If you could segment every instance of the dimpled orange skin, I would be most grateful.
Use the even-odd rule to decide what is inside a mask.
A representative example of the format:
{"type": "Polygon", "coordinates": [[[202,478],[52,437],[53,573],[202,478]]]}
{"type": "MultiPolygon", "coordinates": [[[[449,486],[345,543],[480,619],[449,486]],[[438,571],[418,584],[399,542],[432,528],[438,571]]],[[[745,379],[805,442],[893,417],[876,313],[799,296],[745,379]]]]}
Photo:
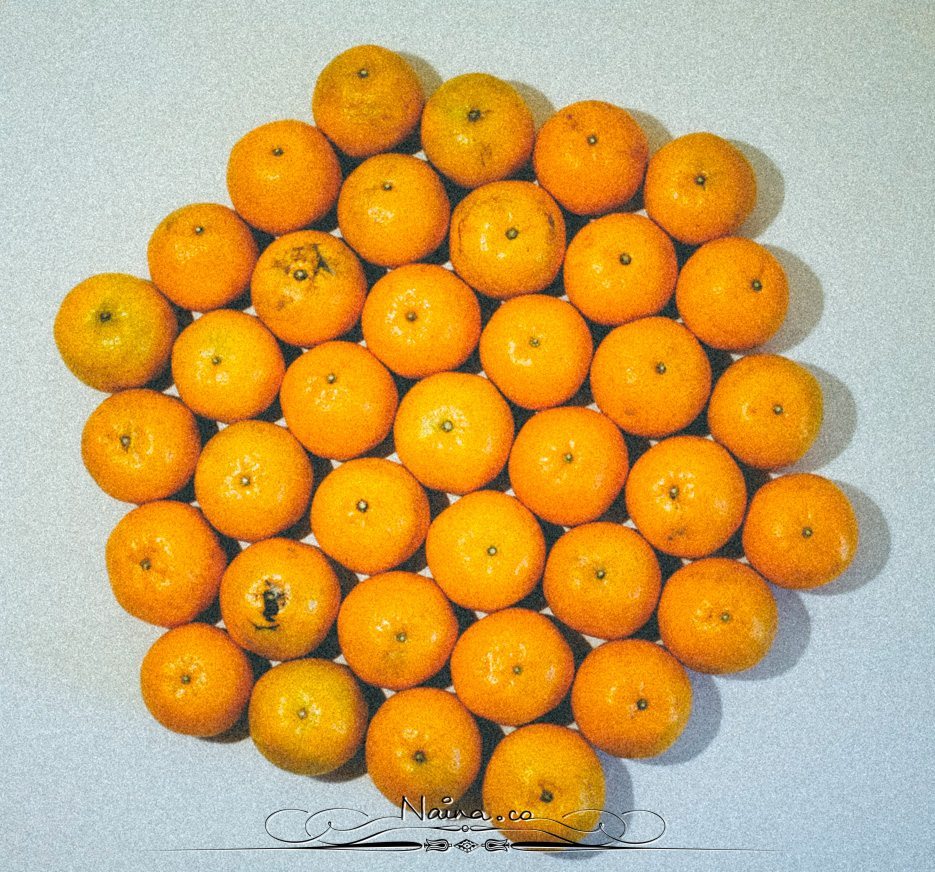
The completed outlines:
{"type": "Polygon", "coordinates": [[[554,724],[538,723],[521,727],[505,737],[495,748],[484,774],[482,790],[484,808],[504,835],[514,841],[576,843],[597,828],[605,801],[605,780],[599,757],[578,731],[554,724]],[[532,819],[516,820],[524,812],[531,813],[532,819]]]}
{"type": "Polygon", "coordinates": [[[707,556],[725,544],[741,525],[746,505],[746,486],[742,472],[728,452],[715,442],[701,437],[682,435],[670,437],[654,445],[635,462],[627,480],[625,498],[628,514],[647,541],[660,551],[679,557],[694,558],[707,556]]]}
{"type": "Polygon", "coordinates": [[[512,180],[490,183],[474,190],[457,205],[452,215],[449,244],[451,261],[455,270],[472,288],[489,297],[503,299],[543,290],[557,278],[565,252],[566,228],[561,211],[550,195],[538,186],[529,182],[512,180]]]}
{"type": "Polygon", "coordinates": [[[514,423],[509,406],[491,382],[478,375],[454,372],[431,375],[413,386],[401,401],[394,425],[394,438],[398,456],[410,472],[426,487],[454,494],[464,494],[488,484],[502,469],[508,458],[513,439],[514,423]]]}
{"type": "Polygon", "coordinates": [[[325,216],[335,204],[341,184],[341,169],[333,147],[318,129],[303,121],[288,119],[264,124],[245,134],[232,148],[227,167],[227,187],[233,205],[242,218],[254,227],[276,236],[305,228],[325,216]]]}
{"type": "Polygon", "coordinates": [[[524,408],[537,410],[562,404],[571,398],[581,387],[587,377],[593,351],[593,340],[586,323],[571,304],[550,296],[532,294],[505,301],[494,313],[482,332],[479,346],[481,362],[485,373],[509,400],[524,408]]]}
{"type": "Polygon", "coordinates": [[[742,534],[744,552],[752,565],[771,582],[783,588],[808,589],[830,583],[844,572],[854,559],[859,539],[858,522],[850,501],[837,485],[825,478],[814,474],[799,473],[777,477],[760,488],[752,498],[742,534]]]}
{"type": "Polygon", "coordinates": [[[53,331],[56,345],[63,360],[73,375],[93,389],[109,392],[142,386],[160,374],[166,367],[178,329],[177,319],[171,305],[152,283],[127,274],[105,273],[92,276],[79,283],[66,294],[56,315],[53,331]]]}
{"type": "Polygon", "coordinates": [[[89,416],[81,433],[81,455],[86,468],[101,489],[115,499],[133,503],[144,503],[173,495],[190,481],[201,450],[201,440],[194,414],[175,398],[147,388],[125,390],[106,398],[89,416]]]}
{"type": "Polygon", "coordinates": [[[469,73],[447,80],[428,98],[421,120],[421,141],[427,157],[441,173],[462,187],[472,188],[513,175],[528,162],[534,143],[534,122],[531,112],[519,92],[505,81],[485,73],[469,73]]]}
{"type": "Polygon", "coordinates": [[[172,373],[180,398],[197,414],[210,419],[227,423],[254,417],[266,410],[276,398],[285,372],[285,365],[281,349],[273,334],[254,316],[238,311],[225,309],[208,312],[184,329],[176,340],[172,354],[172,373]]]}
{"type": "Polygon", "coordinates": [[[398,403],[398,394],[395,382],[389,372],[366,348],[351,342],[332,341],[321,344],[304,353],[291,364],[282,383],[280,395],[283,416],[291,432],[313,454],[331,459],[346,460],[364,453],[380,443],[390,432],[398,403]]]}
{"type": "Polygon", "coordinates": [[[426,493],[410,472],[398,463],[380,458],[357,458],[343,464],[325,476],[315,493],[311,508],[311,529],[322,550],[343,565],[355,572],[372,574],[388,570],[402,563],[414,554],[423,543],[430,523],[430,509],[426,493]]]}
{"type": "Polygon", "coordinates": [[[439,372],[455,369],[465,362],[477,346],[481,331],[481,312],[477,298],[469,286],[450,270],[434,264],[407,264],[390,271],[375,282],[367,296],[361,317],[361,327],[368,349],[392,371],[406,378],[420,378],[439,372]]]}
{"type": "Polygon", "coordinates": [[[392,149],[405,139],[418,125],[425,98],[420,82],[411,66],[398,54],[378,45],[359,45],[340,53],[323,68],[316,81],[312,98],[312,111],[316,124],[341,151],[352,157],[361,158],[392,149]]]}
{"type": "Polygon", "coordinates": [[[737,360],[721,375],[712,394],[708,410],[708,422],[712,435],[741,461],[755,468],[775,469],[791,465],[803,457],[818,436],[823,418],[823,398],[819,382],[805,367],[779,355],[751,355],[737,360]]]}
{"type": "Polygon", "coordinates": [[[571,703],[577,725],[586,738],[598,748],[616,757],[645,758],[660,755],[672,746],[685,729],[691,713],[692,687],[686,671],[675,657],[659,645],[645,640],[627,639],[603,644],[591,651],[578,668],[571,694],[571,703]]]}
{"type": "Polygon", "coordinates": [[[687,667],[699,672],[718,674],[739,672],[750,668],[764,658],[771,646],[777,629],[778,612],[773,595],[765,581],[749,566],[724,558],[706,558],[684,566],[666,581],[658,607],[659,630],[664,645],[687,667]]]}
{"type": "Polygon", "coordinates": [[[217,736],[230,730],[241,717],[248,703],[254,683],[254,673],[246,655],[223,630],[211,625],[200,623],[189,623],[171,629],[157,639],[146,653],[141,664],[140,682],[143,701],[155,719],[170,731],[201,737],[217,736]]]}
{"type": "Polygon", "coordinates": [[[652,317],[633,321],[615,328],[600,344],[594,356],[590,374],[592,394],[598,407],[624,431],[640,436],[658,438],[669,435],[686,427],[700,415],[711,392],[712,375],[710,362],[702,346],[686,328],[669,318],[652,317]]]}
{"type": "Polygon", "coordinates": [[[296,523],[308,507],[314,475],[307,454],[291,434],[283,427],[262,420],[239,421],[223,429],[207,442],[199,459],[194,478],[195,496],[206,517],[217,530],[230,538],[252,542],[275,535],[296,523]]]}
{"type": "Polygon", "coordinates": [[[640,126],[626,110],[604,101],[589,100],[575,103],[561,109],[549,118],[537,134],[533,155],[533,166],[539,182],[565,208],[576,215],[600,215],[621,207],[634,196],[643,180],[649,155],[648,141],[640,126]]]}
{"type": "Polygon", "coordinates": [[[455,692],[469,710],[496,723],[515,726],[534,720],[555,708],[565,696],[573,680],[574,662],[572,652],[559,630],[546,615],[521,608],[509,608],[488,615],[466,629],[461,635],[452,651],[450,667],[455,692]]]}
{"type": "Polygon", "coordinates": [[[309,347],[337,337],[351,329],[360,315],[367,292],[366,278],[360,261],[351,249],[337,237],[321,231],[309,230],[286,234],[273,241],[260,256],[251,281],[251,300],[257,315],[276,336],[292,345],[309,347]]]}
{"type": "Polygon", "coordinates": [[[438,175],[426,161],[407,155],[388,153],[369,158],[352,171],[341,187],[337,208],[338,222],[343,238],[365,260],[381,266],[394,267],[420,260],[434,252],[442,243],[447,235],[451,210],[450,201],[438,175]]]}
{"type": "Polygon", "coordinates": [[[509,475],[514,492],[521,502],[542,519],[554,524],[573,526],[595,520],[609,508],[622,489],[628,473],[628,450],[620,431],[609,418],[591,409],[569,406],[540,411],[528,420],[518,433],[509,458],[509,475]]]}
{"type": "Polygon", "coordinates": [[[661,588],[661,571],[654,551],[639,533],[618,523],[594,522],[575,527],[562,535],[550,549],[543,577],[543,593],[555,617],[576,631],[596,638],[615,639],[631,635],[647,622],[655,609],[661,588]]]}
{"type": "Polygon", "coordinates": [[[356,585],[344,599],[337,620],[338,637],[342,652],[350,668],[365,682],[394,690],[414,687],[435,675],[447,662],[458,635],[458,623],[448,600],[432,579],[410,572],[394,571],[372,576],[356,585]]]}
{"type": "Polygon", "coordinates": [[[635,213],[615,213],[593,220],[580,229],[568,245],[563,268],[564,287],[570,301],[589,319],[599,324],[613,326],[657,313],[663,309],[671,297],[676,285],[678,266],[674,246],[669,236],[650,219],[635,213]]]}
{"type": "Polygon", "coordinates": [[[767,342],[781,326],[786,316],[789,295],[787,278],[781,264],[766,248],[751,240],[740,237],[727,237],[708,242],[695,251],[681,269],[676,286],[676,301],[680,315],[688,328],[702,341],[711,347],[733,351],[744,351],[767,342]]]}
{"type": "Polygon", "coordinates": [[[374,784],[394,806],[401,808],[404,799],[419,809],[424,797],[425,809],[440,808],[461,799],[480,771],[482,750],[480,732],[472,715],[454,695],[447,691],[428,687],[416,687],[395,693],[381,705],[370,722],[365,747],[367,770],[374,784]]]}
{"type": "Polygon", "coordinates": [[[515,604],[534,589],[542,574],[546,556],[546,544],[541,528],[532,513],[513,497],[498,491],[477,491],[466,495],[441,512],[432,522],[426,540],[426,557],[429,568],[438,585],[452,601],[468,609],[490,612],[515,604]]]}
{"type": "Polygon", "coordinates": [[[157,226],[148,243],[147,256],[152,281],[169,299],[181,308],[203,312],[227,305],[246,291],[259,254],[256,242],[249,228],[234,211],[220,204],[204,203],[185,206],[171,213],[157,226]]]}
{"type": "Polygon", "coordinates": [[[220,616],[232,638],[242,647],[270,660],[283,661],[305,656],[319,646],[336,620],[341,598],[340,582],[327,560],[316,547],[290,539],[275,537],[251,544],[236,556],[224,572],[219,591],[220,616]]]}
{"type": "Polygon", "coordinates": [[[736,232],[752,211],[756,202],[757,188],[754,170],[741,152],[726,140],[714,134],[701,132],[686,135],[670,141],[650,158],[644,185],[644,202],[647,214],[674,238],[686,244],[697,245],[736,232]]]}

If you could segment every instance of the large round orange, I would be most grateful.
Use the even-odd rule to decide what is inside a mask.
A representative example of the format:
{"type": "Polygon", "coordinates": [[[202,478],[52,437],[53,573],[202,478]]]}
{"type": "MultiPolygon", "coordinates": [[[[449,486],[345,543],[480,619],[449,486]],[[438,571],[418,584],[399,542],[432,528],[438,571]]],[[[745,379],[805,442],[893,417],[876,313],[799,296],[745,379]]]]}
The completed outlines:
{"type": "Polygon", "coordinates": [[[685,729],[691,713],[692,689],[687,673],[677,659],[659,645],[645,640],[626,639],[602,644],[587,655],[577,671],[571,694],[571,704],[577,725],[586,738],[600,749],[616,757],[643,758],[659,755],[671,747],[685,729]]]}
{"type": "Polygon", "coordinates": [[[313,471],[307,455],[301,446],[285,428],[269,422],[251,420],[237,422],[223,429],[207,442],[199,459],[194,478],[195,495],[206,517],[219,532],[233,539],[255,541],[273,536],[296,523],[308,507],[313,481],[313,471]]]}
{"type": "Polygon", "coordinates": [[[654,551],[642,536],[630,528],[611,522],[594,522],[575,527],[562,535],[550,549],[543,577],[543,592],[554,616],[576,631],[596,638],[615,639],[631,635],[647,622],[655,609],[661,588],[661,570],[654,551]]]}
{"type": "Polygon", "coordinates": [[[607,213],[624,205],[636,194],[643,180],[649,155],[648,140],[639,125],[626,110],[604,101],[588,100],[572,104],[558,111],[548,119],[537,134],[533,154],[533,166],[539,182],[564,207],[577,215],[595,215],[607,213]]]}
{"type": "Polygon", "coordinates": [[[695,436],[680,435],[668,438],[654,445],[635,462],[627,480],[625,495],[627,511],[641,533],[656,549],[679,557],[694,558],[707,556],[725,544],[741,525],[746,505],[746,486],[742,472],[726,450],[713,441],[695,436]]]}
{"type": "Polygon", "coordinates": [[[812,588],[834,581],[851,563],[858,547],[858,522],[851,503],[839,487],[826,478],[812,474],[801,473],[782,476],[772,480],[758,490],[752,498],[742,534],[743,549],[750,563],[770,581],[781,587],[797,589],[812,588]]]}
{"type": "Polygon", "coordinates": [[[551,196],[540,187],[530,182],[512,180],[490,183],[474,190],[459,203],[452,214],[449,245],[451,262],[456,272],[474,289],[487,296],[502,299],[543,290],[557,278],[565,252],[566,228],[561,211],[551,196]]]}
{"type": "Polygon", "coordinates": [[[309,451],[321,457],[344,460],[363,454],[381,442],[390,432],[398,402],[396,384],[387,369],[365,348],[352,342],[333,341],[321,344],[304,353],[291,364],[283,380],[280,396],[283,415],[290,430],[309,451]]]}
{"type": "Polygon", "coordinates": [[[487,485],[502,469],[509,454],[514,432],[514,422],[509,406],[491,382],[480,376],[466,373],[444,372],[427,377],[411,388],[401,401],[394,425],[394,439],[399,458],[418,480],[427,487],[450,493],[463,494],[487,485]]]}
{"type": "Polygon", "coordinates": [[[586,322],[571,304],[550,296],[534,294],[507,300],[494,313],[481,334],[480,357],[484,372],[509,400],[526,409],[543,409],[564,403],[578,391],[586,379],[593,351],[593,341],[586,322]]]}
{"type": "Polygon", "coordinates": [[[104,492],[118,500],[139,503],[162,499],[176,493],[190,481],[202,446],[195,415],[176,398],[148,389],[131,389],[109,396],[91,413],[84,426],[81,439],[82,459],[92,478],[104,492]]]}
{"type": "Polygon", "coordinates": [[[571,526],[595,520],[608,509],[623,487],[628,472],[628,450],[620,431],[609,418],[588,408],[570,406],[544,410],[533,415],[519,431],[509,458],[509,477],[516,496],[539,517],[554,524],[571,526]]]}
{"type": "Polygon", "coordinates": [[[421,119],[421,141],[428,159],[447,177],[463,187],[472,188],[513,175],[528,162],[534,144],[534,121],[531,113],[519,92],[507,82],[486,73],[467,73],[444,82],[427,100],[421,119]]]}
{"type": "Polygon", "coordinates": [[[777,629],[778,613],[773,595],[765,581],[749,566],[724,558],[706,558],[689,564],[676,571],[665,583],[658,607],[659,630],[663,643],[685,666],[696,671],[717,674],[743,671],[757,664],[769,651],[777,629]]]}
{"type": "Polygon", "coordinates": [[[365,260],[381,266],[393,267],[423,259],[437,249],[446,238],[451,212],[448,196],[437,174],[428,163],[413,156],[388,153],[369,158],[352,171],[342,186],[337,205],[338,222],[343,238],[365,260]]]}
{"type": "Polygon", "coordinates": [[[590,373],[590,381],[593,397],[599,408],[624,431],[643,437],[658,438],[669,435],[686,427],[700,415],[711,392],[712,371],[708,357],[697,339],[683,326],[668,318],[658,316],[639,319],[617,327],[602,341],[595,354],[590,373]]]}
{"type": "Polygon", "coordinates": [[[499,491],[477,491],[466,495],[441,512],[430,525],[426,541],[426,557],[429,568],[437,583],[451,600],[468,609],[490,612],[513,605],[532,591],[541,577],[546,557],[546,544],[541,528],[533,515],[516,499],[499,491]]]}
{"type": "Polygon", "coordinates": [[[458,623],[448,600],[432,579],[410,572],[394,571],[368,577],[352,589],[341,605],[337,621],[338,637],[342,652],[350,668],[365,682],[394,690],[414,687],[435,675],[447,662],[458,635],[458,623]]]}
{"type": "Polygon", "coordinates": [[[157,226],[148,243],[147,256],[152,281],[169,299],[181,308],[203,312],[224,306],[246,292],[259,253],[256,242],[249,228],[239,216],[226,206],[209,202],[185,206],[171,213],[157,226]]]}
{"type": "Polygon", "coordinates": [[[423,543],[430,523],[430,509],[426,493],[412,475],[398,463],[380,458],[357,458],[344,463],[325,476],[315,493],[311,509],[311,529],[318,543],[327,554],[353,571],[361,573],[379,573],[399,565],[413,555],[423,543]]]}
{"type": "Polygon", "coordinates": [[[227,187],[234,208],[249,224],[270,234],[279,235],[307,227],[325,216],[335,204],[341,183],[341,169],[333,148],[324,135],[315,127],[303,121],[288,119],[268,123],[253,129],[236,142],[232,149],[227,167],[227,187]]]}
{"type": "Polygon", "coordinates": [[[545,615],[522,608],[509,608],[488,615],[465,629],[452,651],[450,668],[455,692],[469,710],[496,723],[515,726],[534,720],[555,708],[565,696],[572,682],[574,670],[573,652],[553,622],[545,615]]]}
{"type": "Polygon", "coordinates": [[[420,378],[439,372],[455,369],[464,363],[477,346],[481,331],[481,313],[477,298],[469,286],[450,270],[434,264],[407,264],[390,271],[375,282],[367,297],[361,317],[363,337],[370,351],[392,371],[407,378],[420,378]]]}

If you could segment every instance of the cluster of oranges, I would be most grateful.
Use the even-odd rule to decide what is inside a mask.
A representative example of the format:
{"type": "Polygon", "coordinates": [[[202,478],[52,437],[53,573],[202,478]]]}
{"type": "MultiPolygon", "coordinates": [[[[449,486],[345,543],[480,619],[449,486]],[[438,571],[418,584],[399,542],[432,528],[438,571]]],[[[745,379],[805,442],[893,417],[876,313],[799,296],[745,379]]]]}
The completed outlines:
{"type": "Polygon", "coordinates": [[[847,567],[857,547],[857,524],[847,497],[832,482],[813,474],[768,475],[802,458],[822,426],[821,387],[807,369],[779,355],[745,353],[770,339],[784,321],[789,293],[783,267],[765,247],[734,234],[755,207],[756,176],[740,150],[710,132],[680,136],[650,156],[645,134],[628,112],[603,101],[583,101],[559,110],[538,130],[518,90],[490,74],[461,75],[442,84],[428,99],[407,60],[381,47],[360,45],[331,60],[314,84],[313,124],[291,119],[262,125],[234,144],[226,173],[233,210],[213,203],[184,206],[161,221],[148,243],[149,281],[121,274],[93,275],[64,297],[54,334],[65,364],[85,383],[109,394],[83,428],[82,457],[93,479],[113,498],[137,504],[114,528],[105,550],[115,598],[131,615],[167,629],[142,660],[141,694],[153,716],[171,730],[203,737],[227,732],[245,715],[258,750],[280,768],[315,776],[342,766],[364,745],[369,775],[390,801],[458,802],[484,766],[478,719],[512,728],[485,762],[483,806],[508,834],[534,826],[540,837],[575,839],[594,825],[605,791],[595,747],[624,758],[658,755],[673,744],[689,721],[692,692],[686,668],[714,674],[748,669],[766,655],[777,629],[777,611],[770,585],[802,589],[829,583],[847,567]],[[335,626],[342,659],[313,656],[335,626]],[[391,692],[372,713],[359,682],[391,692]],[[547,718],[567,698],[577,730],[547,718]],[[569,642],[583,635],[599,643],[582,659],[569,642]],[[177,397],[155,387],[169,363],[177,397]],[[204,618],[217,604],[224,630],[204,618]]]}

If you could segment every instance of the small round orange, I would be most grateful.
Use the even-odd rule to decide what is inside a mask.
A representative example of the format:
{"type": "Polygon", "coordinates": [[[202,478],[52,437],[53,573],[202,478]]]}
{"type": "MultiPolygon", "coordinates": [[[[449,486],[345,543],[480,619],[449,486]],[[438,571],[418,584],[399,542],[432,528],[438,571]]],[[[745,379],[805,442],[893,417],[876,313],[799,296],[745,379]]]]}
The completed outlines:
{"type": "Polygon", "coordinates": [[[168,364],[172,345],[178,331],[176,316],[170,304],[151,282],[127,274],[103,273],[85,279],[68,292],[61,303],[54,322],[54,339],[59,352],[67,367],[80,381],[97,390],[109,392],[142,386],[161,374],[168,364]]]}
{"type": "Polygon", "coordinates": [[[317,346],[298,357],[289,367],[283,380],[280,398],[284,418],[290,431],[310,452],[321,457],[344,460],[361,455],[381,442],[390,433],[398,403],[398,392],[391,374],[366,348],[351,342],[331,341],[317,346]]]}
{"type": "Polygon", "coordinates": [[[577,215],[600,215],[622,207],[633,198],[642,183],[649,155],[648,141],[641,127],[626,110],[605,101],[587,100],[574,103],[559,110],[548,119],[537,134],[532,159],[535,172],[540,184],[566,209],[577,215]]]}
{"type": "Polygon", "coordinates": [[[593,340],[586,322],[571,304],[554,297],[538,294],[531,294],[507,300],[494,313],[482,332],[479,346],[481,362],[485,373],[509,400],[524,408],[537,410],[559,405],[570,399],[581,387],[587,376],[593,352],[593,340]]]}
{"type": "Polygon", "coordinates": [[[841,489],[828,479],[814,474],[798,473],[778,477],[761,487],[752,498],[742,534],[744,552],[752,566],[770,581],[783,588],[806,589],[827,584],[841,575],[854,559],[858,545],[858,522],[852,505],[841,489]]]}
{"type": "Polygon", "coordinates": [[[448,599],[432,579],[411,572],[394,571],[372,576],[357,584],[348,594],[341,605],[337,621],[338,637],[342,652],[350,668],[365,682],[394,690],[414,687],[435,675],[447,662],[458,635],[458,623],[448,599]]]}

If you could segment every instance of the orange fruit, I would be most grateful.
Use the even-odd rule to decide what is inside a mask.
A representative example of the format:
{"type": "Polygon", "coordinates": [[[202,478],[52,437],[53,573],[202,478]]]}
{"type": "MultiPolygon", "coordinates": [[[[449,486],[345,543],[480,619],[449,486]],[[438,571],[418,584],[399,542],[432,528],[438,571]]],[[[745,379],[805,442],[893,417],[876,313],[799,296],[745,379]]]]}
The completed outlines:
{"type": "Polygon", "coordinates": [[[605,780],[599,758],[578,731],[554,724],[543,723],[524,726],[507,735],[494,749],[484,775],[482,791],[484,808],[504,835],[513,841],[576,843],[598,827],[605,800],[605,780]]]}
{"type": "Polygon", "coordinates": [[[507,398],[521,407],[539,410],[564,403],[577,393],[587,377],[593,351],[593,341],[586,323],[571,304],[553,297],[534,294],[507,300],[494,313],[481,334],[480,345],[480,359],[485,373],[507,398]]]}
{"type": "Polygon", "coordinates": [[[208,312],[194,321],[181,332],[172,349],[172,374],[180,397],[197,415],[227,423],[257,416],[268,408],[276,398],[285,370],[283,355],[276,338],[256,317],[239,311],[225,309],[208,312]]]}
{"type": "Polygon", "coordinates": [[[307,455],[295,438],[283,427],[263,421],[249,420],[231,424],[209,439],[200,456],[194,477],[195,495],[206,517],[217,530],[228,537],[244,541],[255,541],[273,536],[296,523],[308,507],[313,481],[313,471],[307,455]]]}
{"type": "Polygon", "coordinates": [[[749,566],[725,558],[707,558],[689,564],[676,571],[665,583],[658,607],[659,630],[663,643],[685,666],[696,671],[717,674],[743,671],[757,664],[768,652],[777,629],[778,613],[773,595],[765,581],[749,566]]]}
{"type": "Polygon", "coordinates": [[[156,286],[173,302],[181,308],[203,312],[227,305],[246,291],[259,254],[257,244],[249,228],[234,211],[223,205],[211,203],[186,205],[174,211],[161,221],[154,231],[148,243],[147,256],[151,277],[156,286]]]}
{"type": "Polygon", "coordinates": [[[436,582],[451,600],[468,609],[490,612],[513,605],[532,591],[541,577],[546,557],[546,543],[536,518],[516,499],[499,491],[470,492],[442,511],[432,522],[426,540],[426,561],[436,582]]]}
{"type": "Polygon", "coordinates": [[[175,732],[202,737],[216,736],[228,731],[237,723],[246,708],[254,682],[253,670],[247,657],[222,629],[204,623],[188,623],[169,630],[156,640],[143,658],[140,673],[140,682],[143,701],[154,718],[166,728],[175,732]]]}
{"type": "Polygon", "coordinates": [[[474,718],[457,698],[447,691],[426,687],[414,687],[392,695],[375,713],[368,728],[365,747],[367,770],[374,784],[391,803],[401,808],[404,800],[419,808],[441,808],[460,799],[471,785],[479,772],[481,764],[481,736],[474,718]]]}
{"type": "Polygon", "coordinates": [[[666,751],[681,735],[689,720],[692,700],[692,688],[686,671],[675,657],[659,645],[639,638],[604,643],[591,651],[578,668],[572,690],[571,701],[576,722],[583,735],[598,748],[617,757],[638,758],[653,757],[666,751]]]}
{"type": "Polygon", "coordinates": [[[343,238],[363,259],[380,266],[393,267],[423,259],[439,247],[447,235],[451,209],[447,194],[437,174],[426,161],[407,155],[386,153],[369,158],[352,171],[341,188],[337,208],[338,222],[343,238]]]}
{"type": "Polygon", "coordinates": [[[737,360],[726,369],[715,386],[708,409],[708,422],[712,435],[741,461],[756,468],[773,469],[793,464],[805,454],[818,436],[823,419],[823,401],[821,388],[816,378],[804,367],[784,357],[776,355],[752,355],[737,360]]]}
{"type": "Polygon", "coordinates": [[[787,278],[781,264],[766,248],[751,240],[740,237],[726,237],[707,242],[694,252],[681,269],[676,286],[676,301],[680,315],[686,325],[700,340],[713,347],[733,351],[743,351],[764,343],[774,335],[785,319],[789,295],[787,278]]]}
{"type": "Polygon", "coordinates": [[[576,527],[563,534],[550,549],[543,577],[543,592],[554,616],[576,631],[596,638],[613,639],[626,637],[640,629],[653,614],[661,588],[661,571],[654,551],[640,534],[625,526],[608,522],[593,522],[576,527]]]}
{"type": "Polygon", "coordinates": [[[280,396],[283,415],[289,429],[310,452],[322,457],[344,460],[363,454],[381,442],[390,432],[398,402],[397,386],[388,370],[366,349],[352,342],[330,341],[317,346],[298,357],[289,367],[283,380],[280,396]]]}
{"type": "Polygon", "coordinates": [[[325,66],[315,82],[312,99],[312,112],[317,125],[340,150],[355,158],[365,157],[394,148],[414,130],[419,121],[425,98],[421,85],[412,67],[399,54],[377,45],[359,45],[340,53],[325,66]]]}
{"type": "Polygon", "coordinates": [[[446,597],[432,579],[410,572],[394,571],[372,576],[357,584],[348,594],[341,605],[337,621],[338,637],[342,652],[350,668],[365,682],[394,690],[414,687],[435,675],[447,662],[458,635],[458,622],[446,597]]]}
{"type": "Polygon", "coordinates": [[[726,450],[713,441],[695,436],[681,435],[671,437],[654,445],[635,462],[627,480],[625,498],[628,514],[647,541],[660,551],[680,557],[695,558],[708,555],[724,545],[740,526],[746,506],[746,486],[742,472],[726,450]]]}
{"type": "Polygon", "coordinates": [[[341,169],[333,148],[324,135],[314,126],[299,120],[287,119],[263,124],[244,135],[232,148],[227,167],[227,188],[234,207],[241,217],[252,226],[272,235],[279,235],[302,229],[324,217],[335,204],[341,184],[341,169]]]}
{"type": "Polygon", "coordinates": [[[251,280],[251,300],[257,315],[278,338],[293,345],[308,347],[339,336],[352,328],[360,315],[367,292],[367,282],[361,263],[348,246],[337,237],[321,231],[309,230],[286,234],[273,241],[260,256],[251,280]]]}
{"type": "Polygon", "coordinates": [[[455,692],[468,709],[475,714],[501,724],[515,726],[534,720],[555,708],[563,699],[572,683],[574,668],[573,652],[553,622],[545,615],[523,608],[509,608],[489,614],[470,626],[461,634],[451,654],[450,668],[455,692]]]}
{"type": "Polygon", "coordinates": [[[685,428],[700,415],[711,392],[712,371],[708,357],[697,339],[682,325],[666,317],[650,317],[636,320],[615,328],[600,344],[594,356],[590,373],[592,394],[598,407],[623,430],[642,437],[659,438],[685,428]]]}
{"type": "Polygon", "coordinates": [[[699,245],[713,239],[731,234],[738,230],[755,206],[757,191],[755,172],[741,152],[726,140],[712,133],[700,132],[678,137],[665,145],[649,159],[644,186],[644,203],[648,215],[673,237],[686,244],[699,245]]]}
{"type": "Polygon", "coordinates": [[[355,678],[346,666],[331,661],[314,658],[303,658],[278,664],[261,676],[256,683],[248,708],[249,731],[253,742],[264,757],[279,768],[301,775],[321,775],[335,770],[351,759],[361,746],[366,730],[368,711],[366,701],[355,678]]]}
{"type": "Polygon", "coordinates": [[[242,647],[270,660],[283,661],[305,656],[319,646],[336,620],[341,598],[341,588],[336,574],[319,550],[310,545],[290,539],[275,537],[251,544],[237,555],[226,569],[220,583],[219,600],[221,617],[232,638],[242,647]]]}
{"type": "Polygon", "coordinates": [[[534,144],[534,122],[531,112],[519,92],[507,82],[486,73],[469,73],[457,76],[443,83],[427,100],[421,119],[421,141],[426,155],[441,173],[462,187],[472,188],[513,175],[528,162],[534,144]]]}
{"type": "Polygon", "coordinates": [[[574,103],[559,110],[548,119],[537,134],[532,158],[535,172],[540,184],[565,208],[578,215],[598,215],[620,208],[636,194],[643,180],[649,155],[648,141],[640,126],[626,110],[604,101],[588,100],[574,103]]]}
{"type": "Polygon", "coordinates": [[[469,193],[457,206],[452,214],[449,244],[451,262],[456,272],[474,289],[487,296],[500,299],[541,291],[550,285],[558,275],[565,252],[565,222],[559,207],[547,192],[531,182],[511,180],[486,184],[469,193]]]}
{"type": "Polygon", "coordinates": [[[363,336],[369,350],[392,371],[406,378],[420,378],[439,372],[455,369],[464,363],[477,346],[481,331],[481,313],[477,298],[469,286],[448,269],[436,264],[407,264],[388,272],[374,283],[364,304],[361,320],[363,336]]]}
{"type": "Polygon", "coordinates": [[[344,463],[325,476],[315,493],[311,508],[311,529],[320,547],[331,557],[355,572],[374,574],[398,566],[414,554],[424,541],[430,523],[430,510],[426,493],[412,475],[398,463],[380,458],[357,458],[344,463]]]}
{"type": "Polygon", "coordinates": [[[82,382],[95,389],[109,392],[143,386],[165,370],[179,326],[173,308],[152,283],[126,274],[104,273],[87,278],[70,290],[61,303],[54,322],[54,339],[59,352],[68,369],[82,382]]]}
{"type": "Polygon", "coordinates": [[[194,414],[176,398],[152,390],[140,388],[123,391],[106,398],[91,414],[84,425],[81,440],[82,459],[89,473],[102,490],[115,499],[135,503],[159,500],[174,494],[187,484],[192,477],[201,447],[201,440],[194,414]]]}
{"type": "Polygon", "coordinates": [[[413,386],[400,402],[394,426],[394,436],[397,453],[403,464],[426,487],[455,494],[463,494],[483,487],[501,471],[508,457],[513,438],[514,422],[509,406],[491,382],[481,376],[457,372],[443,372],[427,377],[413,386]]]}
{"type": "Polygon", "coordinates": [[[744,552],[752,566],[770,581],[781,587],[797,589],[812,588],[829,583],[842,574],[853,560],[858,544],[858,522],[850,501],[836,484],[815,474],[798,473],[775,478],[759,489],[752,498],[742,534],[744,552]]]}
{"type": "Polygon", "coordinates": [[[628,472],[628,451],[621,433],[609,418],[588,408],[570,406],[544,410],[533,415],[519,431],[509,458],[509,476],[515,495],[534,513],[550,523],[571,526],[595,520],[607,510],[621,491],[628,472]]]}

